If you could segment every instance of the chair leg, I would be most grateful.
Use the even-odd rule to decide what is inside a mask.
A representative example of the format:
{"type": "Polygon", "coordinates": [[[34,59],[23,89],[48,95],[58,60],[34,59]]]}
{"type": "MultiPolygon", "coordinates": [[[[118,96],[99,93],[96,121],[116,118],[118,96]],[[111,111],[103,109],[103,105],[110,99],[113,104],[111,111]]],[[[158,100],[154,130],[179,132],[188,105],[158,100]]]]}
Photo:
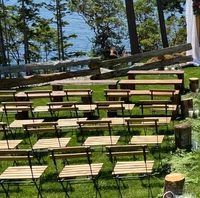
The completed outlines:
{"type": "Polygon", "coordinates": [[[148,198],[150,197],[153,198],[153,195],[150,183],[150,175],[146,176],[148,177],[148,198]]]}
{"type": "Polygon", "coordinates": [[[123,198],[121,191],[120,185],[120,181],[116,176],[115,179],[119,193],[119,197],[122,198],[123,198]]]}
{"type": "MultiPolygon", "coordinates": [[[[63,189],[65,193],[65,197],[68,198],[70,198],[67,188],[67,186],[65,186],[63,181],[62,180],[58,181],[60,182],[63,189]]],[[[68,186],[68,183],[67,184],[68,186]]]]}
{"type": "Polygon", "coordinates": [[[33,179],[33,183],[34,183],[38,191],[38,198],[42,198],[43,197],[41,191],[40,181],[38,186],[37,182],[33,179]]]}
{"type": "Polygon", "coordinates": [[[96,191],[96,198],[98,197],[98,194],[100,198],[102,197],[99,189],[98,183],[98,179],[95,179],[94,177],[93,181],[94,187],[96,191]]]}
{"type": "Polygon", "coordinates": [[[5,187],[3,183],[2,184],[2,180],[0,183],[4,192],[5,192],[6,196],[6,198],[9,198],[10,197],[8,191],[5,187]]]}

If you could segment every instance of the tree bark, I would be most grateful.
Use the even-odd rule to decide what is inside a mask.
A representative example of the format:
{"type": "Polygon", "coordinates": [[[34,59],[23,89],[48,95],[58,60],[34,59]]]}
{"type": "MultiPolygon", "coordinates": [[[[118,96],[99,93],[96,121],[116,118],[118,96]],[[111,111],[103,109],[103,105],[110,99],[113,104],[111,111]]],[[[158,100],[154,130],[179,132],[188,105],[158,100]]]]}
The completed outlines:
{"type": "Polygon", "coordinates": [[[125,1],[126,5],[126,11],[128,24],[129,34],[131,49],[131,54],[136,54],[140,52],[140,50],[138,38],[136,26],[136,21],[134,7],[133,0],[127,0],[125,1]]]}
{"type": "Polygon", "coordinates": [[[164,48],[169,47],[167,36],[166,30],[165,21],[163,10],[163,8],[161,0],[157,0],[157,6],[159,18],[160,27],[162,40],[163,46],[164,48]]]}

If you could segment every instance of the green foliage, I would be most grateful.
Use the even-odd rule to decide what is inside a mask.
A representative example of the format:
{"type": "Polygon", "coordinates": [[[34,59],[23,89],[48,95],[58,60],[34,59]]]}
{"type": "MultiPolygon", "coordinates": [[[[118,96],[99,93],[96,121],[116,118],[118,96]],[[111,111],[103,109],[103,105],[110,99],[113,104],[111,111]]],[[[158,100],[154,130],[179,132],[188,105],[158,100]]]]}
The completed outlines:
{"type": "Polygon", "coordinates": [[[136,16],[137,28],[139,39],[140,44],[142,51],[148,51],[152,50],[157,49],[161,46],[160,35],[159,24],[157,14],[157,9],[154,1],[144,0],[137,0],[135,3],[135,10],[136,16]]]}
{"type": "Polygon", "coordinates": [[[122,40],[124,37],[124,22],[125,18],[124,11],[124,5],[122,0],[109,0],[111,1],[101,0],[94,1],[92,0],[71,0],[70,3],[70,7],[72,11],[76,11],[77,12],[83,17],[85,21],[95,33],[95,37],[91,40],[93,44],[93,48],[92,50],[94,55],[102,55],[106,50],[112,48],[110,47],[114,46],[118,48],[122,51],[123,47],[122,44],[122,40]]]}

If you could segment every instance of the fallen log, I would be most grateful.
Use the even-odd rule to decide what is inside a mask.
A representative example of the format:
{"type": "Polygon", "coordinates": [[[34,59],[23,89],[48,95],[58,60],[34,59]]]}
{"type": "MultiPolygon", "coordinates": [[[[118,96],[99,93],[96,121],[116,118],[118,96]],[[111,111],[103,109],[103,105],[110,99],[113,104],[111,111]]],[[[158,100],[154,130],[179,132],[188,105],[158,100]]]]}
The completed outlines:
{"type": "Polygon", "coordinates": [[[52,81],[56,80],[60,80],[62,79],[76,77],[92,75],[99,74],[99,69],[90,69],[88,70],[79,71],[73,72],[66,72],[50,74],[45,74],[28,76],[19,78],[7,79],[1,79],[0,82],[0,89],[9,89],[13,87],[18,87],[30,85],[43,83],[52,81]]]}

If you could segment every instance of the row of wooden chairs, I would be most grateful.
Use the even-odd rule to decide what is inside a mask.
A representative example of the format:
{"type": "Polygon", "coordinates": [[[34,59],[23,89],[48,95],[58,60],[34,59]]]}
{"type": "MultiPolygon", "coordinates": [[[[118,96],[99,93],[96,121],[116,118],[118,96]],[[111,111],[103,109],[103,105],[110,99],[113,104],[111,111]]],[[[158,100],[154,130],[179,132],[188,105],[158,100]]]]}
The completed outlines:
{"type": "MultiPolygon", "coordinates": [[[[100,194],[98,182],[103,165],[103,163],[92,163],[91,157],[92,153],[91,147],[87,146],[80,146],[76,147],[69,147],[55,148],[49,149],[49,154],[53,161],[57,175],[57,179],[60,183],[67,197],[69,197],[69,187],[72,181],[83,180],[91,180],[93,183],[97,194],[100,194]],[[71,164],[71,162],[78,158],[84,158],[87,163],[75,164],[71,164]],[[64,162],[64,165],[60,171],[57,161],[60,160],[64,162]]],[[[107,154],[109,158],[113,164],[112,176],[117,182],[117,186],[120,191],[120,180],[127,177],[132,177],[137,174],[140,177],[148,177],[148,195],[151,195],[150,180],[150,176],[153,170],[154,160],[147,160],[146,149],[146,145],[121,145],[119,146],[110,146],[106,147],[107,154]],[[141,159],[132,161],[120,161],[116,158],[126,156],[136,156],[141,154],[143,157],[141,161],[141,159]]],[[[31,150],[24,150],[16,149],[14,150],[0,150],[0,161],[8,160],[17,161],[25,161],[28,165],[18,166],[11,166],[5,169],[0,175],[0,183],[7,197],[9,197],[9,188],[6,187],[6,185],[11,184],[16,184],[25,183],[31,181],[35,185],[38,192],[38,196],[42,197],[41,183],[40,180],[45,171],[49,167],[46,165],[33,165],[33,161],[34,155],[31,150]]]]}
{"type": "MultiPolygon", "coordinates": [[[[116,113],[116,111],[121,111],[122,117],[126,116],[125,115],[125,111],[129,112],[128,116],[132,116],[132,109],[133,109],[135,105],[133,104],[125,104],[124,101],[97,101],[92,104],[84,104],[75,102],[48,102],[47,105],[33,107],[33,102],[29,101],[19,101],[17,102],[2,102],[2,107],[0,108],[1,118],[1,122],[5,114],[6,118],[8,124],[9,123],[8,114],[10,113],[14,113],[18,115],[22,114],[23,116],[28,118],[29,111],[31,114],[32,118],[36,118],[35,114],[38,115],[39,113],[43,113],[47,112],[50,113],[51,117],[54,118],[58,118],[59,116],[59,112],[63,111],[64,112],[70,112],[70,116],[75,117],[79,117],[79,112],[91,112],[95,113],[96,110],[99,117],[100,115],[100,110],[107,111],[108,115],[113,115],[113,112],[116,113]],[[71,114],[74,113],[74,116],[71,114]]],[[[150,109],[152,110],[152,114],[156,114],[155,111],[164,111],[165,116],[169,116],[168,111],[177,112],[177,105],[170,104],[170,101],[166,100],[140,100],[139,104],[141,108],[141,111],[142,115],[145,115],[144,110],[146,109],[150,109]]]]}
{"type": "Polygon", "coordinates": [[[173,104],[177,104],[179,98],[180,92],[179,90],[171,89],[158,89],[140,90],[139,90],[121,89],[105,89],[104,92],[104,94],[106,98],[107,101],[115,99],[116,100],[121,100],[130,101],[131,97],[134,96],[150,96],[151,101],[152,100],[157,99],[161,97],[168,97],[168,98],[173,104]]]}
{"type": "MultiPolygon", "coordinates": [[[[19,102],[21,97],[23,99],[30,100],[36,98],[41,98],[48,97],[53,102],[55,97],[62,97],[66,96],[68,102],[70,97],[86,97],[90,98],[90,103],[92,103],[92,97],[93,91],[90,89],[65,89],[62,91],[42,90],[31,90],[17,93],[16,90],[0,90],[0,99],[8,99],[12,99],[16,101],[18,97],[19,102]]],[[[130,101],[130,97],[133,96],[138,95],[142,96],[146,95],[150,96],[151,101],[152,100],[157,96],[161,97],[165,97],[168,96],[173,103],[177,104],[179,96],[179,90],[169,89],[160,89],[140,90],[119,89],[105,89],[104,92],[107,101],[114,99],[117,100],[121,99],[125,99],[125,101],[130,101]]]]}
{"type": "MultiPolygon", "coordinates": [[[[66,146],[69,142],[71,138],[69,137],[62,137],[61,131],[63,130],[59,127],[57,122],[43,122],[41,123],[31,123],[23,125],[24,131],[29,140],[32,149],[37,150],[42,150],[47,149],[53,147],[61,147],[66,146]],[[38,139],[39,134],[52,134],[55,138],[46,138],[38,139]],[[31,138],[33,134],[37,136],[38,141],[34,145],[32,142],[32,138],[31,138]]],[[[117,144],[118,140],[119,140],[120,136],[112,135],[112,120],[86,120],[84,121],[77,121],[78,126],[78,130],[81,136],[81,143],[86,146],[102,146],[113,145],[117,144]],[[95,136],[91,136],[90,133],[99,131],[103,131],[95,136]],[[85,138],[85,137],[89,133],[89,137],[85,138]],[[105,136],[104,131],[108,133],[105,136]]],[[[158,135],[158,125],[159,127],[158,119],[133,118],[131,119],[127,119],[125,120],[128,131],[127,135],[124,130],[122,133],[126,138],[126,142],[128,142],[128,137],[131,133],[131,129],[142,128],[146,129],[149,128],[154,128],[154,134],[148,135],[149,134],[141,135],[133,135],[129,143],[132,144],[156,144],[158,145],[162,143],[165,135],[158,135]]],[[[0,141],[0,149],[15,148],[20,142],[21,144],[22,140],[9,140],[8,135],[9,129],[5,123],[0,123],[0,128],[2,133],[4,133],[5,140],[0,141]]],[[[79,137],[77,134],[77,138],[79,137]]]]}
{"type": "Polygon", "coordinates": [[[8,123],[8,114],[11,113],[15,113],[19,114],[21,113],[26,114],[26,117],[28,117],[28,112],[30,112],[32,117],[34,118],[36,114],[48,112],[54,118],[60,117],[59,116],[59,112],[70,112],[70,114],[74,112],[75,115],[72,117],[79,117],[79,112],[94,112],[96,109],[99,116],[101,110],[105,110],[109,112],[116,111],[121,111],[123,117],[126,110],[131,114],[131,112],[134,106],[134,104],[126,104],[122,101],[99,101],[95,102],[92,104],[87,104],[77,103],[76,101],[72,102],[48,102],[47,105],[33,107],[33,102],[29,101],[18,101],[16,102],[1,102],[2,106],[0,109],[1,116],[1,120],[2,120],[4,115],[5,115],[8,123]]]}

